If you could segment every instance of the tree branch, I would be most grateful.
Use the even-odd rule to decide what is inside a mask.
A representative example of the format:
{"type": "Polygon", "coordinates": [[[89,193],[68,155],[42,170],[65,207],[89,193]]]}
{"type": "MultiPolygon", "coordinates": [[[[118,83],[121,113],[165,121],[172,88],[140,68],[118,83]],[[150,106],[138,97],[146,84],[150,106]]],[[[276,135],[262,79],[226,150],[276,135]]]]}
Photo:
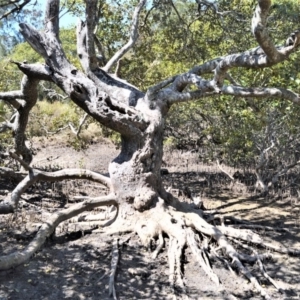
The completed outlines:
{"type": "Polygon", "coordinates": [[[273,62],[279,61],[284,58],[282,53],[278,52],[271,39],[269,35],[266,27],[267,19],[269,11],[271,4],[271,0],[259,0],[255,11],[252,20],[252,32],[261,48],[262,48],[267,57],[269,61],[273,62]]]}
{"type": "Polygon", "coordinates": [[[14,4],[15,6],[14,8],[10,9],[5,13],[1,16],[0,17],[0,22],[3,19],[7,18],[10,15],[14,14],[16,11],[16,13],[20,13],[21,11],[31,0],[24,0],[24,2],[22,3],[18,3],[22,1],[18,0],[15,0],[15,1],[12,0],[6,3],[4,2],[3,4],[1,1],[0,7],[4,7],[9,5],[10,4],[14,4]]]}
{"type": "Polygon", "coordinates": [[[59,7],[60,1],[58,0],[50,0],[46,2],[45,17],[45,26],[46,32],[50,32],[50,33],[55,35],[57,39],[58,37],[59,39],[59,7]]]}
{"type": "MultiPolygon", "coordinates": [[[[51,34],[51,32],[47,34],[39,33],[33,28],[25,24],[20,24],[21,32],[34,49],[44,57],[51,73],[51,79],[79,106],[98,121],[108,127],[125,135],[140,135],[140,129],[145,128],[146,124],[142,120],[140,113],[124,104],[119,104],[110,98],[103,90],[107,90],[112,98],[117,99],[129,99],[128,102],[134,104],[144,94],[133,87],[122,82],[115,80],[103,71],[98,68],[94,73],[90,71],[87,63],[84,64],[88,74],[89,78],[78,70],[68,62],[62,49],[60,42],[55,35],[51,34]]],[[[79,57],[83,60],[83,54],[88,60],[88,56],[85,43],[86,30],[80,33],[81,41],[84,49],[79,53],[79,57]]]]}
{"type": "Polygon", "coordinates": [[[235,96],[240,97],[245,97],[264,98],[268,97],[273,98],[280,98],[288,100],[298,105],[300,105],[300,96],[292,91],[290,90],[285,89],[281,88],[246,88],[238,86],[234,86],[230,85],[228,86],[223,86],[222,91],[221,89],[222,94],[235,96]]]}
{"type": "Polygon", "coordinates": [[[297,49],[300,44],[300,31],[295,31],[288,40],[289,41],[284,47],[276,47],[273,43],[266,28],[267,17],[271,3],[271,0],[259,0],[252,21],[252,31],[260,47],[243,53],[230,55],[223,58],[218,65],[215,71],[215,75],[214,79],[217,85],[221,87],[225,78],[225,75],[228,69],[235,67],[260,68],[269,67],[285,60],[288,59],[289,55],[297,49]]]}
{"type": "Polygon", "coordinates": [[[216,94],[215,92],[208,93],[204,93],[200,90],[189,92],[176,92],[169,88],[164,89],[158,93],[158,97],[164,99],[168,104],[168,106],[171,106],[172,104],[202,99],[201,98],[212,96],[216,94]]]}
{"type": "Polygon", "coordinates": [[[140,0],[139,4],[136,7],[132,18],[132,22],[130,36],[129,40],[120,50],[115,53],[113,57],[109,60],[103,69],[104,71],[109,72],[113,65],[129,51],[134,45],[138,38],[138,30],[139,20],[140,14],[146,2],[146,0],[140,0]]]}
{"type": "Polygon", "coordinates": [[[80,119],[78,129],[76,130],[71,122],[70,121],[69,126],[71,130],[76,136],[78,139],[79,137],[79,135],[81,131],[82,127],[84,124],[88,116],[88,115],[86,112],[83,117],[80,119]]]}
{"type": "Polygon", "coordinates": [[[18,91],[0,92],[0,100],[2,100],[8,103],[14,107],[15,109],[19,109],[22,105],[17,99],[24,99],[24,96],[22,91],[18,90],[18,91]]]}
{"type": "Polygon", "coordinates": [[[52,182],[64,180],[75,179],[84,179],[100,183],[107,187],[111,190],[111,182],[110,178],[95,172],[89,170],[83,169],[66,169],[54,172],[47,172],[35,169],[31,167],[19,157],[13,154],[11,155],[20,162],[29,173],[16,187],[11,194],[12,195],[7,196],[5,200],[0,203],[0,214],[6,214],[13,213],[16,209],[18,205],[22,193],[36,182],[41,181],[48,181],[52,182]]]}

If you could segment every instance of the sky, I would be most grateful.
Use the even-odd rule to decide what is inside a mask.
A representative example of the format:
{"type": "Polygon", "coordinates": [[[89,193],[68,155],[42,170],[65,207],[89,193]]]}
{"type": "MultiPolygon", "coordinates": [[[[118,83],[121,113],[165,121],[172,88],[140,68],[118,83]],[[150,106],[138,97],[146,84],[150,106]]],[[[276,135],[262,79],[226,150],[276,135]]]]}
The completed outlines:
{"type": "MultiPolygon", "coordinates": [[[[74,17],[69,14],[70,13],[61,12],[60,16],[61,15],[62,17],[60,19],[60,27],[68,27],[75,26],[77,22],[77,18],[74,17]]],[[[39,0],[37,1],[39,5],[43,11],[44,13],[45,9],[45,0],[39,0]]]]}
{"type": "Polygon", "coordinates": [[[64,13],[60,19],[60,27],[68,27],[76,25],[77,21],[77,18],[74,17],[67,13],[65,15],[64,13]]]}

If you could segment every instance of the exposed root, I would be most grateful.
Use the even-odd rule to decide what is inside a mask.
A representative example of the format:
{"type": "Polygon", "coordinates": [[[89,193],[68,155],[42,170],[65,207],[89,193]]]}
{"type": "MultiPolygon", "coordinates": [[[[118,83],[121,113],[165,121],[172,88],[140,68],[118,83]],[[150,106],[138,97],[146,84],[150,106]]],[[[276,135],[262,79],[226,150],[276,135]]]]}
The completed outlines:
{"type": "MultiPolygon", "coordinates": [[[[251,273],[242,263],[240,259],[241,256],[227,240],[225,236],[223,230],[227,233],[232,233],[231,229],[227,230],[229,228],[221,226],[215,227],[207,223],[196,215],[194,214],[190,214],[186,217],[193,223],[191,225],[195,227],[199,231],[205,234],[208,232],[212,232],[211,236],[216,240],[220,248],[221,249],[225,250],[226,254],[232,259],[232,264],[234,264],[241,273],[249,280],[265,299],[270,299],[269,295],[266,292],[258,282],[257,280],[251,273]]],[[[245,238],[245,234],[243,234],[242,237],[245,238]]],[[[248,241],[247,235],[246,240],[248,241]]]]}
{"type": "MultiPolygon", "coordinates": [[[[251,246],[243,246],[248,251],[245,253],[239,253],[230,243],[225,236],[227,236],[239,245],[243,245],[239,240],[266,247],[267,244],[263,242],[260,236],[250,230],[230,228],[223,226],[214,226],[206,222],[199,214],[191,212],[181,212],[165,206],[161,200],[154,209],[140,213],[135,228],[143,244],[147,247],[155,237],[159,239],[158,244],[152,255],[155,258],[161,250],[163,246],[163,234],[166,234],[169,238],[168,254],[170,271],[169,278],[171,285],[175,287],[178,286],[185,292],[184,282],[181,270],[181,257],[182,251],[185,245],[189,247],[204,271],[217,286],[221,284],[217,275],[213,272],[209,258],[215,257],[221,260],[228,268],[233,275],[234,273],[230,265],[234,265],[240,273],[244,275],[253,285],[263,298],[270,299],[269,295],[243,263],[244,262],[257,263],[263,276],[280,291],[280,287],[276,283],[266,272],[263,265],[263,260],[270,257],[269,253],[263,254],[259,254],[254,251],[251,246]],[[204,237],[211,237],[218,245],[218,250],[208,245],[208,239],[204,237]],[[230,263],[226,257],[221,257],[217,252],[220,248],[231,261],[230,263]],[[204,236],[203,243],[199,244],[198,232],[204,236]],[[247,254],[251,251],[251,255],[247,254]]],[[[290,250],[291,254],[296,252],[290,250]]]]}
{"type": "Polygon", "coordinates": [[[191,228],[187,228],[187,240],[188,244],[196,258],[200,265],[211,280],[218,286],[220,285],[220,282],[218,277],[213,271],[209,262],[207,258],[207,255],[204,249],[199,249],[195,239],[195,235],[191,228]]]}
{"type": "Polygon", "coordinates": [[[158,236],[159,240],[158,238],[158,244],[155,250],[152,255],[153,260],[154,259],[157,258],[158,253],[160,252],[164,245],[164,241],[163,237],[162,232],[159,232],[158,236]]]}
{"type": "Polygon", "coordinates": [[[258,264],[261,272],[264,277],[279,291],[283,291],[282,290],[278,285],[267,273],[261,259],[260,260],[259,256],[255,250],[254,253],[256,255],[257,261],[258,264]]]}
{"type": "Polygon", "coordinates": [[[300,255],[300,250],[281,247],[270,243],[264,242],[260,236],[250,230],[246,229],[239,229],[228,227],[217,226],[217,230],[218,228],[223,234],[227,236],[245,241],[259,246],[266,249],[272,250],[279,253],[284,254],[293,255],[297,256],[300,255]]]}
{"type": "MultiPolygon", "coordinates": [[[[224,226],[213,226],[203,219],[201,213],[183,210],[179,211],[170,206],[166,206],[163,200],[159,201],[155,208],[141,212],[132,211],[129,215],[127,206],[123,207],[118,220],[119,207],[114,194],[97,198],[82,197],[84,201],[52,215],[47,222],[42,225],[33,241],[21,252],[0,257],[0,270],[8,269],[24,262],[37,251],[54,230],[58,224],[79,214],[89,209],[106,205],[113,205],[117,207],[116,213],[109,223],[115,223],[105,231],[101,228],[94,231],[104,233],[108,235],[135,231],[139,236],[143,245],[150,248],[152,241],[157,239],[157,245],[151,256],[155,259],[164,246],[164,235],[168,235],[168,258],[170,271],[169,280],[174,291],[174,295],[179,293],[186,297],[186,289],[183,275],[181,258],[184,247],[188,246],[204,271],[216,286],[221,286],[220,278],[213,272],[210,259],[215,257],[223,262],[233,275],[232,265],[250,281],[258,292],[266,299],[270,299],[270,297],[258,281],[247,268],[245,263],[257,263],[261,274],[280,291],[280,287],[267,273],[262,262],[270,257],[269,253],[258,254],[251,245],[257,245],[265,248],[269,248],[282,253],[291,254],[299,254],[299,250],[277,248],[264,242],[260,236],[248,229],[238,229],[224,226]],[[210,241],[215,241],[214,245],[210,245],[210,241]],[[243,253],[240,249],[246,249],[243,253]],[[232,246],[237,245],[238,249],[232,246]]],[[[116,239],[113,244],[111,268],[109,279],[109,294],[116,300],[115,281],[115,276],[119,258],[119,243],[116,239]]],[[[86,216],[76,219],[85,221],[68,224],[76,227],[83,231],[85,226],[93,225],[101,227],[106,226],[100,221],[87,221],[90,217],[86,216]]],[[[99,215],[94,218],[99,219],[99,215]]]]}
{"type": "Polygon", "coordinates": [[[119,259],[118,240],[116,239],[114,239],[113,243],[112,256],[111,265],[111,269],[109,279],[109,296],[113,296],[113,299],[116,300],[117,298],[115,288],[115,276],[119,259]]]}
{"type": "Polygon", "coordinates": [[[169,259],[169,266],[170,270],[169,275],[169,279],[171,286],[174,286],[180,288],[184,293],[186,292],[181,271],[181,257],[183,248],[185,244],[175,238],[170,236],[169,243],[168,255],[169,259]]]}
{"type": "Polygon", "coordinates": [[[114,205],[118,206],[114,193],[109,195],[97,198],[90,200],[86,200],[80,203],[74,205],[67,209],[62,210],[55,213],[41,226],[37,233],[35,237],[30,244],[21,251],[16,252],[0,257],[0,270],[4,270],[12,268],[17,266],[23,263],[29,259],[34,253],[38,251],[48,237],[53,233],[55,229],[60,223],[77,215],[85,211],[85,210],[92,209],[96,207],[110,205],[114,205]]]}
{"type": "Polygon", "coordinates": [[[236,276],[236,274],[231,267],[230,264],[227,259],[224,258],[220,256],[219,255],[216,250],[212,247],[211,246],[211,251],[210,256],[211,256],[218,259],[223,263],[224,263],[230,272],[233,276],[236,276]]]}
{"type": "Polygon", "coordinates": [[[234,225],[227,225],[245,229],[261,230],[266,231],[273,231],[284,232],[288,232],[288,229],[280,227],[265,226],[261,225],[254,224],[248,221],[238,219],[232,216],[224,216],[225,221],[226,220],[229,220],[234,223],[236,224],[234,225]]]}
{"type": "Polygon", "coordinates": [[[278,285],[267,273],[263,265],[262,261],[266,259],[271,258],[271,254],[270,253],[262,254],[259,255],[254,249],[249,246],[242,243],[236,240],[232,239],[233,242],[237,244],[241,247],[244,248],[253,253],[253,255],[241,255],[240,253],[240,258],[245,261],[252,262],[257,262],[260,270],[262,274],[270,283],[274,285],[274,286],[277,290],[281,291],[281,289],[278,285]]]}

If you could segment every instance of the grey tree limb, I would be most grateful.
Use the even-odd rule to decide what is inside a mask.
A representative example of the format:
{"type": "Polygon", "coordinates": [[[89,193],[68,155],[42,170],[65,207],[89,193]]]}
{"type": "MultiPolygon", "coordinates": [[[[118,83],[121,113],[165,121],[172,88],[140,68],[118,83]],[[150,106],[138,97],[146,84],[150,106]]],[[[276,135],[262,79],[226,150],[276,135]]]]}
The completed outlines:
{"type": "Polygon", "coordinates": [[[77,215],[87,210],[95,208],[100,206],[117,205],[116,197],[113,193],[108,195],[90,200],[86,200],[80,203],[73,205],[69,208],[61,210],[53,214],[40,228],[36,236],[23,250],[19,251],[6,255],[0,257],[0,270],[6,270],[17,266],[23,263],[28,260],[31,256],[39,250],[49,236],[53,233],[55,229],[60,223],[77,215]]]}
{"type": "Polygon", "coordinates": [[[22,105],[18,99],[24,99],[24,95],[22,91],[20,90],[17,91],[1,92],[0,93],[0,100],[2,100],[11,105],[16,109],[19,109],[22,105]]]}
{"type": "Polygon", "coordinates": [[[17,209],[20,198],[23,193],[31,186],[36,182],[41,181],[45,181],[52,182],[59,181],[67,179],[84,179],[100,183],[107,187],[111,190],[111,182],[110,178],[98,173],[85,169],[66,169],[54,172],[47,172],[32,168],[32,167],[14,153],[9,154],[15,159],[22,165],[24,169],[28,171],[28,175],[18,184],[11,194],[6,197],[0,204],[0,214],[6,214],[13,213],[17,209]]]}
{"type": "Polygon", "coordinates": [[[136,7],[133,14],[132,21],[130,36],[130,37],[127,43],[119,50],[114,54],[112,58],[110,58],[106,65],[103,68],[104,71],[109,72],[113,65],[118,62],[118,60],[122,58],[134,45],[136,42],[138,38],[138,30],[139,20],[140,14],[144,6],[145,6],[146,0],[140,0],[139,4],[136,7]]]}
{"type": "Polygon", "coordinates": [[[14,4],[14,7],[10,8],[4,13],[1,15],[0,16],[0,20],[7,18],[8,16],[13,14],[16,13],[20,13],[20,12],[26,5],[30,3],[31,0],[24,0],[22,3],[21,0],[9,0],[11,1],[2,0],[4,1],[0,3],[0,7],[10,6],[8,5],[13,4],[14,4]]]}
{"type": "MultiPolygon", "coordinates": [[[[47,34],[38,32],[33,28],[25,24],[20,24],[21,32],[25,38],[35,50],[43,56],[50,71],[50,77],[73,101],[102,124],[125,135],[131,134],[140,135],[142,130],[146,127],[141,113],[134,110],[125,105],[125,110],[123,105],[115,100],[131,98],[134,103],[141,97],[143,97],[143,93],[128,85],[114,79],[98,68],[95,73],[89,70],[88,63],[84,62],[84,67],[88,72],[87,76],[79,71],[69,63],[66,58],[56,34],[56,27],[51,25],[47,27],[47,34]],[[103,92],[103,86],[107,86],[107,90],[103,92]],[[128,95],[124,94],[127,89],[128,95]],[[124,86],[124,90],[120,89],[124,86]],[[108,95],[106,92],[112,93],[108,95]]],[[[83,49],[78,53],[88,54],[85,41],[87,32],[83,29],[81,45],[83,49]]],[[[49,20],[52,15],[56,16],[58,12],[53,11],[54,9],[58,10],[58,0],[48,0],[54,3],[52,7],[51,15],[45,18],[49,20]]]]}

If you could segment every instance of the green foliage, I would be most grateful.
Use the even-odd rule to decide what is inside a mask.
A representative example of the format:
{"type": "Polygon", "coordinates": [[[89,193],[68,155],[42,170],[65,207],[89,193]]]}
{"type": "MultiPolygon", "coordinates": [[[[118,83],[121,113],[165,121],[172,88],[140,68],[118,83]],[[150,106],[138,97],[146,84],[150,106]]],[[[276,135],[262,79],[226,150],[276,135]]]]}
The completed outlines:
{"type": "Polygon", "coordinates": [[[89,144],[99,142],[103,137],[110,138],[117,146],[120,142],[120,135],[112,131],[105,128],[89,119],[85,122],[79,138],[70,130],[69,123],[76,129],[79,127],[80,120],[83,115],[82,110],[70,101],[63,102],[57,101],[51,102],[43,100],[45,101],[39,101],[35,107],[32,110],[27,130],[29,137],[41,137],[46,136],[51,137],[55,140],[56,139],[62,143],[74,148],[78,150],[86,148],[89,144]]]}
{"type": "MultiPolygon", "coordinates": [[[[43,10],[37,2],[38,1],[31,1],[34,3],[26,5],[21,11],[17,11],[13,14],[9,14],[5,19],[0,20],[0,59],[9,53],[15,45],[24,41],[23,36],[20,34],[18,26],[19,23],[28,23],[37,28],[42,28],[42,14],[43,10]]],[[[11,4],[0,7],[0,16],[10,11],[11,9],[16,8],[17,3],[11,3],[11,4]]]]}
{"type": "MultiPolygon", "coordinates": [[[[223,55],[245,51],[258,46],[250,30],[251,18],[256,2],[250,1],[218,1],[218,10],[232,12],[221,17],[217,15],[209,7],[202,7],[200,11],[196,12],[194,1],[173,1],[177,11],[166,2],[161,2],[153,9],[149,7],[140,31],[141,35],[140,41],[124,62],[123,76],[128,80],[144,90],[159,81],[178,73],[183,73],[193,66],[223,55]]],[[[295,132],[299,107],[291,109],[292,104],[278,99],[244,99],[222,96],[218,96],[187,104],[181,104],[172,108],[167,121],[166,140],[165,144],[185,148],[204,148],[207,156],[215,160],[220,155],[230,164],[248,164],[254,162],[258,153],[254,140],[254,136],[263,134],[267,125],[268,113],[274,109],[278,110],[283,121],[283,126],[290,132],[295,132]]],[[[299,69],[299,60],[294,54],[290,60],[274,67],[260,70],[248,70],[240,68],[230,70],[231,76],[242,86],[280,87],[289,88],[298,93],[300,84],[299,69]]],[[[273,2],[268,24],[270,33],[276,44],[282,45],[290,34],[297,28],[299,23],[300,9],[297,1],[278,1],[273,2]]]]}
{"type": "Polygon", "coordinates": [[[80,118],[78,111],[79,109],[72,103],[55,101],[51,103],[47,101],[39,101],[36,106],[32,109],[31,116],[28,126],[28,132],[30,136],[42,136],[59,131],[62,128],[66,126],[70,122],[77,126],[80,118]]]}

